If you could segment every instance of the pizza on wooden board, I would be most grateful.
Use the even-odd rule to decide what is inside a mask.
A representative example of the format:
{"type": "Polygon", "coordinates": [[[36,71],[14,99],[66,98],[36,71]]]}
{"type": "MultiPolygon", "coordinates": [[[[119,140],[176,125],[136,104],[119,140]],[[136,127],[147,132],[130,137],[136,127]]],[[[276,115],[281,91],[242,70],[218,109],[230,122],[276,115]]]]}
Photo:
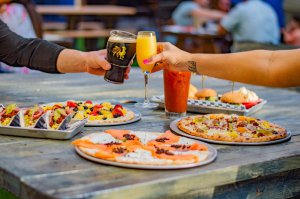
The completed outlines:
{"type": "Polygon", "coordinates": [[[210,114],[206,115],[199,115],[187,117],[182,119],[177,123],[177,127],[182,131],[190,135],[207,139],[211,140],[231,142],[266,142],[281,139],[286,137],[287,133],[286,129],[276,124],[267,121],[249,117],[243,116],[234,115],[218,114],[210,114]]]}
{"type": "Polygon", "coordinates": [[[72,142],[73,145],[77,147],[77,149],[90,156],[101,159],[111,161],[130,164],[151,165],[177,165],[197,163],[206,160],[210,152],[208,150],[207,146],[196,141],[175,135],[169,131],[162,133],[143,132],[111,129],[101,133],[94,133],[72,142]]]}

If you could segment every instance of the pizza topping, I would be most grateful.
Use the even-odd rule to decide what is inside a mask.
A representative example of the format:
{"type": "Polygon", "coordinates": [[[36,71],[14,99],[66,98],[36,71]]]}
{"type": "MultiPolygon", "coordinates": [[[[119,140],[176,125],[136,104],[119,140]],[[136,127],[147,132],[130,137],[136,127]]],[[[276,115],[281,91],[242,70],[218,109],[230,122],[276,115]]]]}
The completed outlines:
{"type": "Polygon", "coordinates": [[[93,104],[91,100],[88,100],[84,103],[87,104],[93,104]]]}
{"type": "Polygon", "coordinates": [[[154,140],[157,142],[165,143],[168,139],[169,141],[169,138],[168,138],[159,138],[154,140]]]}
{"type": "Polygon", "coordinates": [[[119,104],[118,104],[114,106],[114,109],[123,109],[123,106],[119,104]]]}
{"type": "Polygon", "coordinates": [[[135,135],[129,134],[124,134],[123,137],[127,140],[133,140],[137,137],[135,135]]]}
{"type": "Polygon", "coordinates": [[[126,149],[122,147],[118,147],[116,149],[115,147],[112,151],[115,153],[122,154],[127,151],[126,150],[126,149]]]}
{"type": "Polygon", "coordinates": [[[244,127],[237,127],[237,131],[241,133],[243,133],[247,131],[248,130],[244,127]]]}
{"type": "Polygon", "coordinates": [[[170,146],[177,149],[183,148],[181,149],[184,149],[188,147],[186,145],[182,145],[176,144],[178,145],[174,144],[170,146]]]}
{"type": "Polygon", "coordinates": [[[243,127],[247,126],[247,123],[245,122],[239,122],[237,125],[237,127],[243,127]]]}
{"type": "Polygon", "coordinates": [[[105,132],[111,135],[115,138],[121,141],[126,142],[126,145],[130,146],[131,145],[135,145],[140,144],[140,141],[138,137],[132,134],[130,134],[130,131],[124,130],[112,129],[108,129],[110,130],[105,130],[105,132]]]}
{"type": "Polygon", "coordinates": [[[121,143],[115,142],[111,141],[113,142],[106,143],[103,145],[110,146],[117,145],[121,145],[121,143]]]}
{"type": "Polygon", "coordinates": [[[229,136],[232,138],[236,138],[240,135],[236,132],[228,132],[229,136]]]}
{"type": "Polygon", "coordinates": [[[68,107],[72,107],[76,108],[77,107],[77,103],[74,101],[67,101],[67,105],[68,107]]]}
{"type": "Polygon", "coordinates": [[[174,153],[171,153],[169,150],[161,149],[158,148],[155,153],[158,154],[163,154],[170,155],[174,155],[174,153]]]}
{"type": "Polygon", "coordinates": [[[263,137],[265,135],[262,133],[258,133],[257,136],[259,137],[263,137]]]}
{"type": "Polygon", "coordinates": [[[122,111],[118,109],[113,109],[112,112],[114,118],[118,118],[119,117],[124,116],[124,115],[122,111]]]}

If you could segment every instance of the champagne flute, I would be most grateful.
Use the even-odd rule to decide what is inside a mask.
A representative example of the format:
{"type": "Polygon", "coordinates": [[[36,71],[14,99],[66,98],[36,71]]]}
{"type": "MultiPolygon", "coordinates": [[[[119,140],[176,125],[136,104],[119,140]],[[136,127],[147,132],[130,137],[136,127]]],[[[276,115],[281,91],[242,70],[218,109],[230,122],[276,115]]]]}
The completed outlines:
{"type": "Polygon", "coordinates": [[[154,64],[147,65],[143,62],[144,60],[149,58],[156,54],[157,54],[157,45],[155,32],[151,31],[140,31],[138,33],[136,47],[136,55],[139,66],[142,70],[144,75],[145,83],[145,98],[143,103],[138,103],[134,105],[141,108],[154,108],[158,107],[158,103],[152,103],[149,101],[148,94],[148,84],[149,76],[154,66],[154,64]]]}

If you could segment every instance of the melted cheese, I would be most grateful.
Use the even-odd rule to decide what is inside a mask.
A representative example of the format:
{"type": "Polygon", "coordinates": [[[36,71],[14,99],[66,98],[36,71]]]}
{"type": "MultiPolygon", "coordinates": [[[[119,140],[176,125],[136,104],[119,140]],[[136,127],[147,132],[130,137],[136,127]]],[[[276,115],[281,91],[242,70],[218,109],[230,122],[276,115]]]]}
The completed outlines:
{"type": "Polygon", "coordinates": [[[125,155],[126,156],[116,157],[117,161],[126,162],[136,163],[147,164],[170,164],[174,161],[170,160],[159,159],[154,157],[153,157],[151,152],[143,149],[138,149],[133,152],[131,152],[125,155]]]}

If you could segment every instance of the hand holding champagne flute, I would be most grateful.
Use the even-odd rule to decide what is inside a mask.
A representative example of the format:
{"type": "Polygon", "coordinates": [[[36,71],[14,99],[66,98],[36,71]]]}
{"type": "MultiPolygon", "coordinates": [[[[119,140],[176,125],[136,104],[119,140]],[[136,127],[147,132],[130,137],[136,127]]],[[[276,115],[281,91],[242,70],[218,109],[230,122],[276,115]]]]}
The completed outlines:
{"type": "Polygon", "coordinates": [[[137,103],[136,105],[137,107],[146,108],[154,108],[158,107],[158,103],[151,103],[149,102],[148,93],[148,82],[149,76],[154,66],[154,64],[150,64],[144,63],[144,59],[145,60],[151,57],[156,54],[157,54],[157,45],[155,32],[151,31],[141,31],[139,32],[138,32],[136,48],[136,54],[138,63],[144,74],[145,82],[145,99],[143,103],[137,103]]]}

